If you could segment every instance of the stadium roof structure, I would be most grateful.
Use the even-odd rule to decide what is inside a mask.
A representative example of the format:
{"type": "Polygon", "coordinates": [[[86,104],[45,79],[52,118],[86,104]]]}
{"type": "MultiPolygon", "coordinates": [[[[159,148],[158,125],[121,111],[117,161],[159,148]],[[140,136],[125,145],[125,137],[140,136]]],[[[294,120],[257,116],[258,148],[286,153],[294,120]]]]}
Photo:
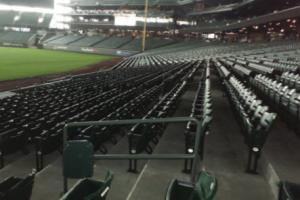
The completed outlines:
{"type": "Polygon", "coordinates": [[[299,17],[300,10],[300,6],[296,6],[298,7],[294,7],[280,11],[260,16],[245,20],[235,22],[235,23],[220,25],[222,26],[209,27],[205,27],[199,28],[201,27],[179,29],[179,33],[180,33],[201,32],[208,32],[206,33],[213,32],[217,32],[224,31],[235,30],[239,29],[243,27],[249,27],[259,25],[267,24],[267,23],[279,21],[288,19],[289,18],[295,18],[299,17]]]}
{"type": "Polygon", "coordinates": [[[221,7],[221,5],[219,9],[207,10],[199,11],[188,13],[187,17],[188,16],[199,15],[208,14],[224,12],[232,11],[233,10],[249,4],[255,1],[258,1],[256,0],[247,0],[243,1],[239,3],[237,3],[230,7],[221,7]]]}
{"type": "MultiPolygon", "coordinates": [[[[85,0],[87,1],[81,0],[72,0],[70,4],[65,4],[63,5],[70,6],[144,6],[145,4],[145,0],[85,0]]],[[[193,0],[149,0],[148,3],[148,5],[153,6],[157,5],[160,6],[174,6],[187,4],[192,3],[195,1],[193,0]]]]}
{"type": "Polygon", "coordinates": [[[1,0],[0,4],[10,5],[16,6],[20,6],[33,7],[44,8],[53,9],[54,7],[54,0],[1,0]]]}

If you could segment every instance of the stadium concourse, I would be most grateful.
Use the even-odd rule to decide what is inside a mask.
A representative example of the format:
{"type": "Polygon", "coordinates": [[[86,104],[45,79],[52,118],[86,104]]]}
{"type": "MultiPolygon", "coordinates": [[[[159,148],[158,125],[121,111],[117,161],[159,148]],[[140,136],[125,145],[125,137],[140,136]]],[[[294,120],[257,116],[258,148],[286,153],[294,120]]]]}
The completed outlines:
{"type": "Polygon", "coordinates": [[[127,58],[108,70],[53,80],[45,84],[10,91],[12,95],[0,99],[0,152],[1,160],[0,180],[0,199],[30,199],[34,200],[73,199],[142,200],[211,199],[241,199],[246,200],[287,199],[285,195],[295,195],[296,200],[299,196],[299,187],[300,163],[299,119],[300,97],[299,54],[300,42],[261,42],[244,44],[201,43],[195,44],[177,44],[148,51],[127,58]],[[112,123],[101,126],[91,124],[68,128],[67,144],[63,146],[63,129],[68,123],[96,121],[103,122],[108,121],[121,122],[126,119],[135,120],[144,119],[144,122],[117,125],[112,123]],[[88,166],[94,153],[98,155],[115,156],[139,156],[144,159],[117,159],[112,160],[96,159],[88,166]],[[160,123],[166,118],[193,117],[199,121],[199,131],[194,121],[175,123],[160,123]],[[173,154],[172,159],[150,159],[147,154],[158,157],[162,154],[173,154]],[[64,176],[68,178],[68,192],[64,194],[64,176]],[[196,172],[195,183],[190,177],[196,172]],[[159,120],[147,125],[147,120],[159,120]]]}

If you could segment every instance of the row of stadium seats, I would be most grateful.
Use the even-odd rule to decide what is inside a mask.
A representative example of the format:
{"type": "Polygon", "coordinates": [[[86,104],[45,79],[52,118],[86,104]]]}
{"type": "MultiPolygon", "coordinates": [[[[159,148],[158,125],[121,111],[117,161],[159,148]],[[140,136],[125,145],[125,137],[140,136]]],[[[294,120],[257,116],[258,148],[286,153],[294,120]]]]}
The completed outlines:
{"type": "Polygon", "coordinates": [[[287,124],[295,130],[298,135],[299,133],[299,119],[300,95],[294,87],[285,86],[281,83],[275,80],[266,77],[258,74],[255,78],[250,80],[250,84],[251,88],[269,104],[279,115],[287,124]]]}
{"type": "MultiPolygon", "coordinates": [[[[32,142],[34,138],[38,136],[45,130],[49,130],[56,125],[70,118],[75,121],[80,119],[78,114],[92,107],[95,103],[104,101],[121,91],[110,89],[124,87],[126,90],[126,85],[132,88],[155,77],[160,72],[165,72],[171,68],[167,67],[160,70],[154,68],[151,70],[141,69],[139,72],[135,70],[126,70],[126,75],[119,70],[116,70],[115,73],[106,72],[98,73],[88,76],[82,76],[69,80],[45,85],[47,86],[33,87],[28,89],[20,90],[20,94],[9,98],[1,99],[1,116],[2,122],[0,128],[2,140],[1,149],[2,157],[18,149],[22,149],[25,153],[29,153],[23,148],[27,141],[32,142]],[[95,84],[100,85],[100,87],[95,87],[95,84]],[[110,90],[109,94],[103,93],[110,90]],[[152,70],[157,70],[155,74],[152,70]],[[99,98],[103,96],[104,99],[99,98]]],[[[40,148],[37,144],[37,157],[42,152],[38,153],[40,148]]],[[[50,134],[45,134],[46,137],[50,134]]]]}
{"type": "Polygon", "coordinates": [[[99,43],[93,46],[94,47],[101,48],[105,48],[116,49],[124,45],[132,40],[132,38],[128,37],[111,37],[107,39],[102,42],[99,43]]]}
{"type": "MultiPolygon", "coordinates": [[[[203,161],[204,151],[204,147],[205,137],[209,132],[209,126],[212,121],[212,107],[211,96],[209,74],[210,69],[209,67],[209,63],[206,63],[203,71],[201,77],[197,91],[195,96],[191,113],[190,117],[194,117],[198,119],[201,123],[200,141],[199,152],[200,157],[203,161]]],[[[185,153],[190,154],[194,153],[195,142],[196,138],[196,133],[197,125],[192,122],[188,122],[185,133],[185,153]]],[[[188,169],[188,161],[186,158],[184,166],[184,172],[191,172],[193,162],[190,159],[190,166],[188,169]]]]}
{"type": "Polygon", "coordinates": [[[46,27],[48,28],[52,19],[53,15],[54,14],[46,14],[36,13],[24,12],[20,15],[20,19],[15,22],[14,25],[25,26],[42,27],[46,27]]]}
{"type": "Polygon", "coordinates": [[[52,44],[66,45],[72,43],[85,37],[86,36],[80,35],[67,35],[69,36],[65,36],[51,41],[47,43],[52,44]]]}
{"type": "Polygon", "coordinates": [[[19,42],[26,43],[33,39],[35,35],[35,33],[27,32],[17,32],[7,31],[9,32],[4,32],[0,34],[0,41],[13,42],[19,42]]]}
{"type": "MultiPolygon", "coordinates": [[[[142,86],[144,82],[146,87],[152,87],[158,82],[146,82],[158,76],[157,75],[165,74],[165,78],[172,77],[173,72],[180,71],[185,64],[180,64],[176,66],[166,66],[163,68],[157,67],[147,68],[126,70],[126,75],[124,70],[114,70],[114,73],[108,72],[97,73],[90,75],[76,77],[70,80],[56,82],[43,86],[20,90],[21,94],[13,96],[10,98],[1,99],[2,106],[0,110],[2,122],[0,127],[3,138],[1,148],[1,157],[19,149],[27,154],[28,152],[25,147],[26,141],[30,142],[35,141],[36,145],[37,159],[37,170],[43,169],[43,156],[60,149],[60,143],[62,136],[61,132],[62,125],[68,122],[93,119],[94,120],[100,120],[114,111],[109,109],[105,112],[98,107],[112,104],[116,104],[113,108],[116,109],[122,105],[117,106],[116,96],[121,91],[112,88],[123,88],[124,91],[137,86],[142,86]],[[107,114],[99,116],[99,112],[105,113],[107,114]],[[95,84],[101,86],[95,88],[95,84]],[[93,104],[99,104],[95,108],[93,104]],[[106,91],[110,91],[108,95],[106,91]],[[164,73],[169,71],[169,74],[164,73]]],[[[79,135],[80,132],[76,131],[75,135],[79,135]]],[[[131,101],[128,98],[126,102],[131,101]]]]}
{"type": "MultiPolygon", "coordinates": [[[[96,196],[101,196],[101,199],[105,200],[108,194],[108,189],[112,182],[114,176],[114,172],[108,171],[107,175],[104,181],[102,181],[91,179],[84,179],[79,182],[62,197],[61,200],[74,200],[91,199],[95,199],[96,196]]],[[[31,174],[24,178],[14,177],[13,176],[6,179],[0,183],[0,198],[4,200],[19,200],[23,199],[26,200],[30,200],[32,192],[34,185],[34,180],[36,175],[36,171],[34,169],[31,174]]]]}
{"type": "MultiPolygon", "coordinates": [[[[117,90],[108,92],[87,100],[77,105],[73,106],[71,111],[67,110],[68,111],[63,110],[57,113],[51,118],[51,122],[56,123],[54,127],[41,133],[40,136],[35,136],[35,143],[37,155],[37,170],[40,171],[43,167],[43,156],[51,153],[57,150],[61,152],[62,144],[62,130],[65,124],[73,122],[92,121],[96,121],[102,119],[102,117],[109,113],[113,112],[117,109],[122,105],[127,102],[138,94],[137,88],[133,88],[125,92],[121,93],[117,90]],[[56,122],[63,120],[60,124],[56,122]],[[74,116],[75,112],[80,112],[74,116]],[[61,119],[56,119],[59,117],[61,119]],[[60,117],[63,116],[63,119],[60,117]]],[[[81,132],[82,128],[76,129],[70,129],[70,134],[69,139],[76,139],[81,132]]],[[[105,154],[106,149],[101,148],[105,154]]],[[[98,150],[97,146],[95,146],[95,150],[98,150]]]]}
{"type": "Polygon", "coordinates": [[[96,44],[109,38],[110,37],[104,36],[88,36],[90,37],[86,37],[78,40],[69,44],[69,45],[78,46],[83,46],[87,47],[92,46],[96,44]]]}
{"type": "MultiPolygon", "coordinates": [[[[142,47],[143,39],[139,38],[138,38],[133,40],[132,40],[129,42],[121,46],[119,49],[125,50],[140,51],[144,48],[142,47]]],[[[150,43],[149,42],[151,41],[147,41],[147,39],[145,44],[147,47],[150,43]]]]}
{"type": "Polygon", "coordinates": [[[300,79],[299,74],[295,74],[292,72],[286,72],[281,75],[282,76],[277,76],[276,79],[277,81],[283,83],[281,84],[286,85],[290,87],[291,88],[295,88],[297,92],[300,92],[300,79]]]}
{"type": "Polygon", "coordinates": [[[3,11],[3,9],[0,13],[0,24],[3,25],[9,24],[13,24],[15,16],[17,16],[19,12],[15,11],[3,11]]]}
{"type": "Polygon", "coordinates": [[[246,80],[251,76],[252,76],[254,72],[251,70],[238,64],[234,64],[234,62],[226,60],[227,59],[219,59],[218,61],[220,62],[219,67],[222,72],[223,74],[224,72],[224,76],[228,77],[228,76],[230,72],[228,72],[230,71],[241,80],[246,80]],[[223,67],[221,64],[221,62],[224,65],[223,67]],[[225,66],[227,67],[224,67],[225,66]],[[229,71],[228,70],[229,69],[229,71]]]}
{"type": "Polygon", "coordinates": [[[31,12],[10,11],[6,10],[1,10],[0,13],[0,25],[11,25],[27,27],[27,26],[38,27],[46,27],[48,28],[52,19],[53,15],[54,14],[47,14],[31,12]],[[20,18],[16,20],[16,17],[20,18]]]}
{"type": "MultiPolygon", "coordinates": [[[[99,113],[100,117],[96,118],[102,120],[100,121],[109,120],[136,119],[141,118],[144,112],[148,112],[151,107],[158,101],[158,97],[160,93],[160,87],[155,85],[152,89],[147,90],[143,93],[122,106],[115,111],[110,113],[108,112],[103,113],[103,112],[99,113]]],[[[110,141],[115,145],[117,141],[113,135],[120,132],[123,137],[124,133],[121,126],[108,126],[104,127],[94,126],[90,126],[83,130],[80,135],[79,139],[89,140],[94,146],[95,151],[99,149],[105,154],[108,152],[104,145],[105,142],[110,141]]],[[[90,121],[95,121],[94,119],[90,121]]]]}
{"type": "MultiPolygon", "coordinates": [[[[166,194],[166,200],[179,200],[183,198],[188,198],[192,197],[196,200],[211,199],[215,196],[218,188],[218,183],[217,179],[205,171],[202,171],[196,183],[196,184],[180,181],[176,179],[173,179],[170,184],[166,194]]],[[[67,200],[98,199],[105,200],[109,192],[112,182],[114,178],[114,174],[112,171],[108,171],[104,181],[101,181],[93,179],[84,179],[80,181],[71,188],[60,200],[67,200]]],[[[32,190],[34,186],[34,181],[36,173],[34,169],[33,172],[25,178],[13,177],[8,178],[0,183],[0,195],[1,199],[17,200],[24,199],[28,200],[31,198],[32,190]]],[[[284,185],[286,187],[292,185],[285,182],[284,185]]],[[[288,193],[283,193],[286,195],[288,193]]]]}
{"type": "MultiPolygon", "coordinates": [[[[142,51],[143,47],[142,46],[142,41],[144,41],[140,38],[133,39],[130,37],[119,37],[97,36],[90,36],[86,37],[85,35],[70,35],[64,36],[60,34],[54,36],[53,37],[43,41],[43,43],[55,44],[64,45],[78,46],[91,47],[101,48],[118,49],[136,51],[142,51]]],[[[176,40],[158,39],[150,38],[146,38],[145,43],[145,48],[148,49],[152,49],[163,46],[164,46],[179,42],[176,40]]]]}
{"type": "MultiPolygon", "coordinates": [[[[129,145],[129,150],[130,154],[139,154],[145,151],[145,152],[152,155],[153,150],[148,143],[152,141],[156,144],[158,143],[158,139],[156,138],[158,135],[162,135],[168,124],[162,123],[164,124],[137,124],[133,127],[128,135],[129,145]]],[[[172,117],[176,110],[180,102],[182,94],[186,88],[186,83],[182,83],[181,85],[176,85],[168,94],[164,96],[164,98],[157,103],[149,113],[144,116],[143,119],[157,118],[161,118],[172,117]]],[[[129,161],[129,172],[136,172],[137,168],[137,160],[135,159],[129,161]]]]}
{"type": "MultiPolygon", "coordinates": [[[[144,115],[143,119],[164,118],[173,116],[181,101],[181,97],[184,93],[188,87],[187,82],[189,76],[194,76],[199,64],[195,65],[191,63],[186,66],[176,73],[165,80],[162,86],[164,88],[163,90],[166,94],[151,110],[144,115]],[[182,76],[185,71],[186,75],[182,76]],[[177,84],[175,83],[180,82],[177,84]]],[[[153,150],[149,144],[152,141],[156,146],[158,143],[157,137],[162,135],[168,124],[162,123],[164,124],[136,124],[130,131],[128,135],[129,145],[129,154],[139,154],[143,152],[150,154],[152,154],[153,150]]],[[[129,171],[136,172],[137,166],[137,160],[129,160],[129,171]]],[[[157,82],[152,80],[151,84],[157,84],[157,82]]]]}
{"type": "Polygon", "coordinates": [[[234,111],[237,120],[242,128],[242,132],[245,138],[245,141],[248,146],[249,150],[249,157],[247,169],[248,173],[256,173],[258,160],[261,156],[261,152],[267,138],[268,134],[271,130],[275,121],[277,114],[270,112],[268,106],[263,105],[263,102],[248,88],[231,74],[229,75],[229,71],[224,70],[221,69],[220,65],[216,64],[215,65],[219,73],[219,77],[222,78],[222,81],[225,86],[225,91],[231,106],[234,111]],[[251,166],[252,156],[255,158],[253,167],[251,166]]]}

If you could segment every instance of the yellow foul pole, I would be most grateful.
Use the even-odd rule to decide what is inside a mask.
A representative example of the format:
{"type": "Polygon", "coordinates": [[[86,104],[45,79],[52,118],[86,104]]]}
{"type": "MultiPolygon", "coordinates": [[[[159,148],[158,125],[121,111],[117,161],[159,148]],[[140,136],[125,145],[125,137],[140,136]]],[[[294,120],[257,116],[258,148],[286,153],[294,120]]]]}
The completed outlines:
{"type": "Polygon", "coordinates": [[[148,5],[148,0],[145,0],[145,18],[144,25],[143,40],[143,51],[145,51],[145,46],[146,34],[147,20],[148,5]]]}

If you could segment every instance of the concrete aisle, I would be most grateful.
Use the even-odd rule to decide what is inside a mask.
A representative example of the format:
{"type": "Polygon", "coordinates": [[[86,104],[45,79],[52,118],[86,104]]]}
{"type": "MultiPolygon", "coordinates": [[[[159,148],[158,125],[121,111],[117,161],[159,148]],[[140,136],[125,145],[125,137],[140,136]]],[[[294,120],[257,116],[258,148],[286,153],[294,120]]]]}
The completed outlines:
{"type": "MultiPolygon", "coordinates": [[[[190,181],[190,174],[183,173],[182,171],[184,168],[184,160],[149,160],[141,177],[135,188],[132,188],[133,194],[125,200],[161,200],[165,199],[165,195],[168,187],[172,179],[177,178],[184,181],[190,181]]],[[[153,153],[154,154],[185,154],[185,139],[184,132],[186,129],[186,123],[170,123],[164,133],[153,153]]],[[[190,116],[193,102],[195,95],[197,89],[199,84],[194,84],[189,87],[187,92],[183,95],[182,100],[178,108],[173,117],[186,117],[190,116]]],[[[200,80],[199,76],[195,76],[194,82],[199,82],[200,80]]],[[[198,165],[198,169],[200,169],[200,165],[198,165]]]]}

